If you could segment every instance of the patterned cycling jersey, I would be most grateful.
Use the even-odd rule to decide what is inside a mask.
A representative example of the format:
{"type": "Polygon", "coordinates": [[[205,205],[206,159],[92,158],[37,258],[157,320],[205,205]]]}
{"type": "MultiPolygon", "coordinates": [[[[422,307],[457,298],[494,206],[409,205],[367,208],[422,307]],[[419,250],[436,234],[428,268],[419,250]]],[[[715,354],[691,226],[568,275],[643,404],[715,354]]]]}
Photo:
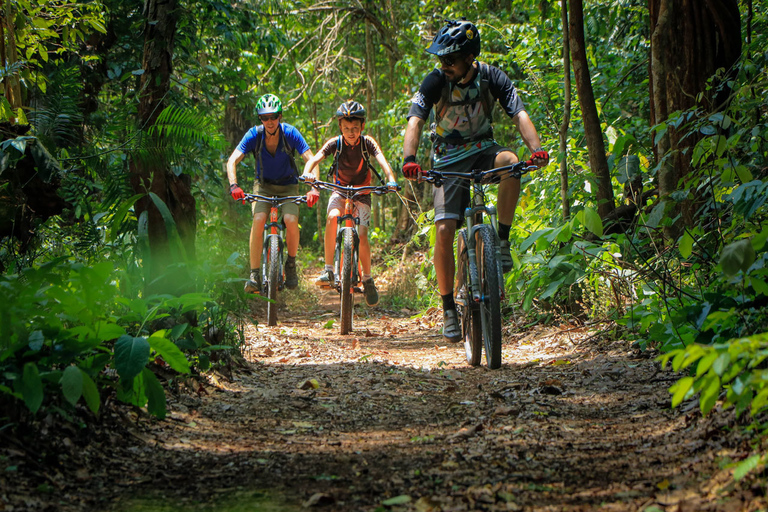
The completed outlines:
{"type": "Polygon", "coordinates": [[[473,80],[466,84],[452,84],[447,81],[442,71],[437,69],[429,73],[412,99],[411,105],[407,118],[414,116],[427,120],[433,107],[439,106],[442,112],[436,112],[436,120],[433,130],[433,167],[441,168],[483,151],[494,144],[490,111],[493,103],[484,107],[483,88],[486,80],[486,94],[490,93],[491,98],[498,101],[507,115],[513,117],[525,109],[524,105],[511,81],[505,73],[496,67],[478,63],[478,69],[473,80]],[[447,102],[440,102],[443,97],[447,97],[447,102]]]}

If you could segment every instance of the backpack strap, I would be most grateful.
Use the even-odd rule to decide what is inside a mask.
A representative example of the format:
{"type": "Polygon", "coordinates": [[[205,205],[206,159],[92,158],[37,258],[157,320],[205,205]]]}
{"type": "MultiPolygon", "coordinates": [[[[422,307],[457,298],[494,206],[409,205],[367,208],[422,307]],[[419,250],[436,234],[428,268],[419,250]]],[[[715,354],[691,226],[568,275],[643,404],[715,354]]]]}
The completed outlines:
{"type": "Polygon", "coordinates": [[[340,184],[338,177],[338,165],[339,157],[341,153],[342,143],[342,136],[338,135],[337,139],[336,148],[333,161],[328,173],[329,176],[332,177],[334,183],[340,184]]]}
{"type": "Polygon", "coordinates": [[[364,164],[371,173],[376,176],[380,184],[384,184],[384,182],[379,174],[370,162],[370,155],[368,151],[366,142],[369,138],[363,134],[361,142],[362,146],[361,147],[364,163],[364,164]]]}
{"type": "Polygon", "coordinates": [[[494,98],[490,90],[490,83],[488,78],[490,74],[489,65],[484,62],[479,62],[480,93],[480,99],[483,105],[485,114],[491,124],[493,121],[492,116],[494,104],[494,98]]]}

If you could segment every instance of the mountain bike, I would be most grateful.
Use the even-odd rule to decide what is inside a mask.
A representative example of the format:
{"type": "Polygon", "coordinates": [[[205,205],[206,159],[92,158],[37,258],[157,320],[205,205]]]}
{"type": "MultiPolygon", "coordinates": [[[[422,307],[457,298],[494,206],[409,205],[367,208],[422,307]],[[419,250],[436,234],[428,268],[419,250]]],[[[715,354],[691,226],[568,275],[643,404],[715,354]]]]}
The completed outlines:
{"type": "Polygon", "coordinates": [[[340,185],[330,182],[314,181],[306,183],[318,189],[323,189],[340,194],[345,200],[344,211],[337,219],[337,226],[336,245],[334,253],[334,283],[329,287],[338,291],[340,295],[340,334],[345,335],[352,332],[352,323],[354,303],[353,293],[363,294],[363,290],[360,286],[362,273],[359,263],[359,237],[357,229],[360,219],[354,215],[354,199],[366,193],[371,193],[379,195],[387,193],[390,189],[386,186],[365,186],[357,187],[340,185]]]}
{"type": "Polygon", "coordinates": [[[464,212],[466,226],[459,231],[457,239],[457,251],[454,293],[461,324],[467,360],[473,367],[480,364],[484,347],[488,367],[492,369],[500,368],[502,359],[501,314],[501,302],[505,297],[505,283],[501,264],[500,243],[496,207],[492,205],[486,205],[485,189],[488,184],[498,183],[500,179],[517,178],[538,167],[529,161],[487,170],[472,170],[468,172],[443,172],[430,169],[422,179],[441,187],[446,178],[466,179],[472,182],[471,204],[464,212]],[[484,224],[483,215],[487,215],[489,222],[484,224]]]}
{"type": "Polygon", "coordinates": [[[306,203],[306,196],[287,196],[283,197],[267,196],[245,193],[245,199],[249,202],[265,202],[271,205],[269,216],[264,228],[263,237],[263,245],[261,263],[261,294],[269,299],[267,309],[267,325],[272,326],[277,325],[277,302],[278,292],[284,288],[284,274],[283,270],[284,258],[283,254],[284,248],[284,236],[285,226],[279,219],[279,208],[284,204],[292,202],[297,204],[306,203]]]}

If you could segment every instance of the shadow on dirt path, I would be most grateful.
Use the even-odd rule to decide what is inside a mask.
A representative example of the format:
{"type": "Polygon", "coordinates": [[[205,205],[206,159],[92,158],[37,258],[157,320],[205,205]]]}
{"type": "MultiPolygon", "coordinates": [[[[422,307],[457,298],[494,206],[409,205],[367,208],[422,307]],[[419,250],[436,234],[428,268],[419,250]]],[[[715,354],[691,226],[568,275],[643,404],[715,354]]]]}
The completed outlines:
{"type": "Polygon", "coordinates": [[[729,470],[719,469],[724,461],[746,457],[748,447],[733,434],[726,438],[723,415],[702,420],[694,406],[670,411],[668,387],[677,376],[661,369],[652,357],[578,327],[540,328],[505,335],[503,367],[495,371],[467,366],[462,345],[448,344],[438,335],[440,311],[431,311],[419,318],[402,317],[402,312],[357,306],[354,335],[340,336],[333,321],[338,299],[326,292],[309,308],[286,304],[277,327],[247,326],[247,364],[228,378],[212,375],[199,394],[184,394],[171,400],[169,419],[159,422],[132,415],[126,427],[133,435],[128,446],[111,454],[109,467],[92,468],[83,485],[99,485],[91,510],[203,510],[466,511],[636,510],[640,511],[757,510],[764,506],[760,485],[733,485],[729,470]]]}

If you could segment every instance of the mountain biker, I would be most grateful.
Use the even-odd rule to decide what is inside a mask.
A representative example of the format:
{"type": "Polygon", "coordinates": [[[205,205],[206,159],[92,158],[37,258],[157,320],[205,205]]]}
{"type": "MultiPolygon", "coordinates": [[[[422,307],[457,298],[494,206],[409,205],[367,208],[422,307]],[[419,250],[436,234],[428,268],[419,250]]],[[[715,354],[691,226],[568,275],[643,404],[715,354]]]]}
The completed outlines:
{"type": "MultiPolygon", "coordinates": [[[[369,161],[370,157],[374,157],[388,178],[387,186],[392,190],[397,190],[397,183],[393,172],[378,144],[372,137],[362,134],[366,119],[366,111],[360,103],[350,100],[340,105],[335,116],[338,121],[341,135],[328,140],[317,154],[305,163],[303,176],[308,183],[320,178],[319,163],[327,157],[334,157],[332,168],[334,183],[345,186],[370,186],[372,179],[372,171],[376,173],[369,161]]],[[[354,199],[354,215],[360,218],[359,231],[360,244],[359,248],[360,260],[363,270],[363,284],[366,303],[370,306],[378,305],[378,293],[371,274],[371,254],[368,232],[371,215],[371,194],[363,194],[354,199]]],[[[329,200],[324,244],[325,256],[325,268],[315,282],[319,286],[327,286],[333,283],[333,260],[337,227],[337,218],[344,209],[345,199],[342,195],[334,192],[329,200]]],[[[307,203],[311,208],[317,201],[319,194],[315,188],[307,194],[307,203]]]]}
{"type": "MultiPolygon", "coordinates": [[[[244,192],[237,183],[236,169],[247,153],[253,152],[256,162],[254,186],[254,193],[266,196],[275,196],[282,197],[299,195],[297,167],[294,158],[295,151],[299,153],[306,162],[314,155],[300,132],[294,127],[282,121],[283,104],[277,96],[267,93],[259,99],[256,105],[256,112],[262,124],[251,128],[244,136],[229,158],[226,165],[231,194],[234,200],[244,200],[244,192]]],[[[264,227],[271,205],[264,202],[252,203],[253,221],[250,233],[250,275],[244,286],[246,293],[258,293],[261,289],[261,276],[260,269],[264,227]]],[[[285,264],[285,286],[291,290],[299,286],[295,259],[299,244],[298,205],[294,203],[286,203],[281,207],[286,231],[287,258],[285,264]]]]}
{"type": "MultiPolygon", "coordinates": [[[[403,175],[409,179],[416,179],[424,173],[415,159],[422,129],[434,107],[435,117],[432,127],[432,167],[438,171],[467,172],[473,169],[488,169],[517,163],[519,157],[508,148],[500,145],[493,139],[491,111],[496,100],[517,127],[535,165],[544,167],[549,161],[549,154],[541,148],[539,137],[514,86],[506,74],[499,69],[476,60],[481,50],[480,34],[473,23],[463,20],[449,21],[438,31],[427,51],[439,58],[440,68],[429,73],[412,99],[403,146],[403,175]]],[[[466,179],[444,179],[442,187],[433,187],[436,233],[434,264],[443,306],[443,334],[449,341],[460,341],[462,335],[453,295],[455,264],[453,246],[456,230],[463,220],[463,212],[470,200],[470,185],[466,179]]],[[[502,266],[505,273],[512,268],[509,234],[520,191],[520,179],[505,179],[499,185],[497,206],[502,266]]]]}

